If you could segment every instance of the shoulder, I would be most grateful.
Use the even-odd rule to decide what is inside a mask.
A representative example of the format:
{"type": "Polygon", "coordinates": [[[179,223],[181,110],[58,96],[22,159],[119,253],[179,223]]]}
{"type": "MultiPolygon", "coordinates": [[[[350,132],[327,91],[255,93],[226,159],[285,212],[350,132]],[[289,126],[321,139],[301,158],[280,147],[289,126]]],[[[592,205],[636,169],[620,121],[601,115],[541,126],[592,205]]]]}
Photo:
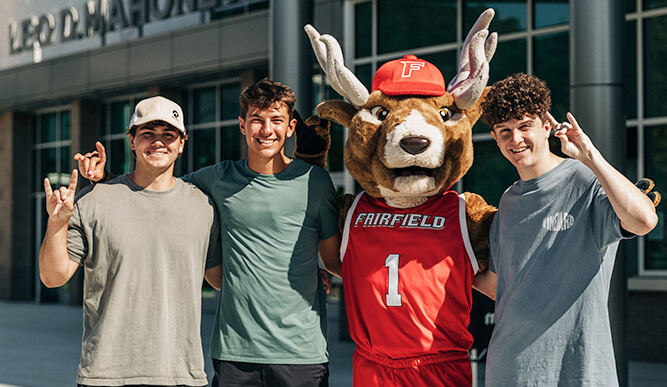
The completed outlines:
{"type": "Polygon", "coordinates": [[[94,184],[86,186],[77,193],[76,198],[76,202],[88,202],[100,200],[106,200],[107,197],[111,195],[118,195],[124,191],[131,191],[131,189],[128,185],[126,175],[121,175],[106,182],[94,184]]]}

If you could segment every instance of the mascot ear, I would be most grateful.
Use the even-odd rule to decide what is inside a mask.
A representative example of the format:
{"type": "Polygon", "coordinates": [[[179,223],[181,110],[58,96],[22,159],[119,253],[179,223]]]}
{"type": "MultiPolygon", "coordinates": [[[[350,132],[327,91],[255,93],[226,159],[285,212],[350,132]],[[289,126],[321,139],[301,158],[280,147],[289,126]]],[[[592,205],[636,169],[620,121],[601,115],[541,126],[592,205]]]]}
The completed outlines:
{"type": "Polygon", "coordinates": [[[350,127],[352,118],[357,114],[358,110],[352,104],[339,100],[331,100],[320,103],[316,108],[317,112],[320,117],[337,123],[346,127],[350,127]]]}

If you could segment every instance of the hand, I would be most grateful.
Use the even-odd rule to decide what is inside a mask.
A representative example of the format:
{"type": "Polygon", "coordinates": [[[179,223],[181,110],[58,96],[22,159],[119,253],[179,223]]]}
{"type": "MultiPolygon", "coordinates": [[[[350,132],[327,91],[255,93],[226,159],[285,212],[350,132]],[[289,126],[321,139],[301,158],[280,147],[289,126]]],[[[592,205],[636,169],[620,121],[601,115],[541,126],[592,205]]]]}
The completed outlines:
{"type": "Polygon", "coordinates": [[[70,178],[70,182],[68,187],[61,186],[60,188],[54,191],[51,186],[50,182],[48,178],[44,178],[44,187],[46,195],[46,208],[49,215],[49,219],[59,221],[68,222],[73,212],[73,206],[78,177],[77,169],[73,170],[70,178]]]}
{"type": "Polygon", "coordinates": [[[297,121],[296,128],[296,152],[297,152],[303,155],[318,155],[327,150],[330,143],[329,122],[316,116],[310,118],[304,122],[298,112],[295,109],[294,113],[294,117],[297,121]]]}
{"type": "Polygon", "coordinates": [[[329,274],[326,270],[320,269],[321,274],[326,294],[328,294],[330,293],[331,285],[331,279],[329,274]]]}
{"type": "Polygon", "coordinates": [[[82,175],[92,182],[97,182],[104,179],[106,175],[105,173],[106,155],[104,147],[99,141],[95,143],[97,150],[85,154],[77,153],[73,158],[78,161],[78,167],[82,175]]]}
{"type": "Polygon", "coordinates": [[[561,141],[561,149],[564,154],[575,159],[583,161],[590,156],[591,152],[596,149],[589,137],[585,134],[572,114],[568,112],[567,115],[568,122],[558,123],[550,113],[547,113],[547,118],[553,127],[555,132],[554,135],[561,141]]]}
{"type": "Polygon", "coordinates": [[[652,190],[655,186],[654,182],[650,179],[646,178],[641,178],[635,185],[643,192],[647,195],[652,202],[655,208],[660,203],[661,199],[661,195],[658,191],[652,190]]]}

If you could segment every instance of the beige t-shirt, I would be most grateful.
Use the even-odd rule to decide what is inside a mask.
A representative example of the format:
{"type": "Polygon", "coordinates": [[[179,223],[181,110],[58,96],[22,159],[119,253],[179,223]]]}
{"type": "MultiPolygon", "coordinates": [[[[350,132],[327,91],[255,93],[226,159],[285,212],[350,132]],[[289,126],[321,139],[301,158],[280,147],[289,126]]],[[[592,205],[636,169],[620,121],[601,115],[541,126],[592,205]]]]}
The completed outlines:
{"type": "Polygon", "coordinates": [[[179,179],[171,190],[158,192],[140,188],[125,175],[105,183],[84,189],[77,198],[68,231],[69,258],[82,264],[84,271],[83,329],[82,351],[77,384],[112,386],[130,384],[203,386],[207,384],[200,332],[201,302],[201,289],[204,271],[220,261],[218,217],[208,197],[194,186],[179,179]]]}

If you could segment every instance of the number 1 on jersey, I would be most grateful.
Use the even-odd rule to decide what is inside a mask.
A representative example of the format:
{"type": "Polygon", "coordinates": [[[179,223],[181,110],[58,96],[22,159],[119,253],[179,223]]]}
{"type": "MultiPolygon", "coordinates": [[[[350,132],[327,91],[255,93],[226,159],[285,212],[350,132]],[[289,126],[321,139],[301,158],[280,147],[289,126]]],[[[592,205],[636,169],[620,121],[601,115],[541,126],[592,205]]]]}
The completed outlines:
{"type": "Polygon", "coordinates": [[[401,296],[398,292],[399,276],[399,254],[389,254],[385,261],[385,265],[388,269],[388,292],[386,295],[386,302],[387,306],[402,306],[401,296]]]}

